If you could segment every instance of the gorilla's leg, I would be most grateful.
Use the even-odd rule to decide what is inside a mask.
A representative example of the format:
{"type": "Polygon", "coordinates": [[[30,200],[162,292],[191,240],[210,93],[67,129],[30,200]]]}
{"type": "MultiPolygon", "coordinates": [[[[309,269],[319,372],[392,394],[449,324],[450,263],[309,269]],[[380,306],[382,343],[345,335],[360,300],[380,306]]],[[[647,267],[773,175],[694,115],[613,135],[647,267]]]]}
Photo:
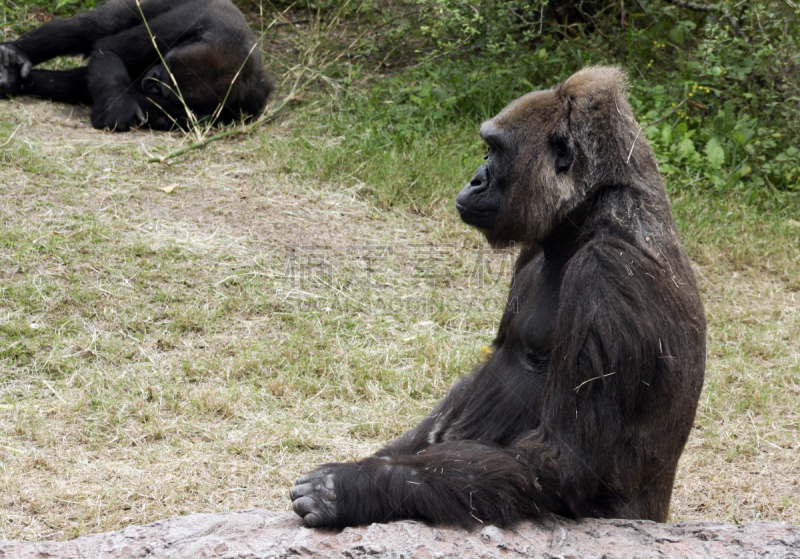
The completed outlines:
{"type": "Polygon", "coordinates": [[[87,67],[81,67],[69,70],[32,70],[27,78],[22,81],[19,94],[30,95],[53,101],[71,104],[83,104],[90,105],[92,100],[87,81],[87,67]]]}
{"type": "MultiPolygon", "coordinates": [[[[152,0],[141,2],[141,12],[136,0],[110,0],[98,8],[67,18],[56,19],[24,34],[12,42],[7,44],[19,50],[35,65],[59,56],[89,56],[96,42],[104,37],[110,36],[141,24],[142,11],[146,20],[153,20],[169,12],[197,2],[193,0],[152,0]]],[[[201,13],[196,13],[194,19],[184,12],[183,30],[188,29],[201,13]]],[[[4,63],[0,54],[0,64],[4,63]]]]}

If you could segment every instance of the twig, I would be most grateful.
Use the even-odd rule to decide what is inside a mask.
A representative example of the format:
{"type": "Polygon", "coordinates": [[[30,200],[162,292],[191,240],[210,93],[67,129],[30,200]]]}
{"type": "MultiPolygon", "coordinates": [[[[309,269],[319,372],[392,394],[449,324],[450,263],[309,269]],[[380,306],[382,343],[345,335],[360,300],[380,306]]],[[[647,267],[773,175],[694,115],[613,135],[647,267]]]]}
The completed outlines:
{"type": "Polygon", "coordinates": [[[641,128],[643,130],[648,128],[662,121],[670,116],[678,110],[686,101],[685,99],[678,104],[668,113],[662,117],[652,122],[641,128]]]}
{"type": "Polygon", "coordinates": [[[0,148],[4,147],[8,144],[10,143],[14,136],[20,128],[21,126],[22,125],[18,126],[17,127],[8,138],[7,141],[0,145],[0,148]]]}
{"type": "Polygon", "coordinates": [[[629,154],[626,161],[626,166],[629,162],[631,157],[637,140],[642,131],[643,130],[641,126],[639,126],[639,129],[630,149],[629,154]]]}
{"type": "Polygon", "coordinates": [[[210,143],[235,135],[248,133],[259,126],[274,119],[285,106],[296,97],[297,91],[306,85],[313,77],[308,79],[298,88],[297,81],[288,96],[282,100],[280,104],[271,112],[258,120],[241,128],[234,128],[226,130],[215,135],[187,146],[177,149],[165,156],[154,156],[147,159],[148,163],[162,163],[168,160],[182,155],[188,152],[205,146],[210,143]]]}
{"type": "Polygon", "coordinates": [[[418,63],[406,67],[402,70],[408,70],[428,63],[436,59],[450,54],[462,48],[466,45],[466,39],[459,44],[454,47],[448,51],[434,55],[418,63]]]}
{"type": "Polygon", "coordinates": [[[67,403],[64,399],[55,389],[49,382],[45,381],[43,381],[44,383],[53,393],[64,405],[67,405],[67,403]]]}
{"type": "Polygon", "coordinates": [[[4,445],[0,445],[0,449],[1,449],[18,454],[25,454],[25,451],[12,447],[4,445]]]}
{"type": "Polygon", "coordinates": [[[304,24],[309,23],[310,19],[298,19],[294,20],[291,20],[279,22],[275,22],[271,25],[276,27],[278,26],[304,24]]]}
{"type": "Polygon", "coordinates": [[[665,0],[669,3],[682,7],[696,11],[709,12],[716,12],[721,10],[721,4],[715,4],[711,5],[699,4],[692,2],[684,0],[665,0]]]}
{"type": "Polygon", "coordinates": [[[238,134],[245,134],[263,123],[272,120],[280,109],[284,107],[283,103],[278,109],[254,123],[248,125],[243,128],[235,128],[229,129],[202,140],[175,150],[165,156],[155,156],[148,158],[148,162],[153,163],[161,163],[184,154],[188,152],[205,146],[213,142],[238,134]]]}
{"type": "Polygon", "coordinates": [[[227,277],[213,284],[213,287],[217,287],[222,284],[228,281],[233,279],[240,278],[248,276],[256,276],[271,277],[273,275],[261,272],[251,271],[252,272],[247,272],[240,274],[234,274],[227,277]]]}
{"type": "Polygon", "coordinates": [[[602,374],[598,376],[589,379],[583,382],[573,389],[576,393],[580,388],[586,384],[595,380],[596,380],[608,377],[613,375],[617,373],[616,372],[612,372],[607,374],[602,374]]]}
{"type": "MultiPolygon", "coordinates": [[[[174,86],[173,91],[180,101],[187,116],[187,121],[191,123],[193,129],[196,129],[197,119],[188,106],[181,90],[161,51],[158,46],[156,37],[153,33],[145,16],[141,4],[141,0],[136,0],[136,4],[143,23],[161,63],[168,74],[174,86]]],[[[168,86],[171,90],[173,86],[168,86]]]]}
{"type": "Polygon", "coordinates": [[[686,0],[665,0],[669,3],[688,9],[695,11],[711,13],[718,12],[722,12],[722,19],[726,20],[736,35],[749,45],[751,41],[744,33],[736,20],[731,14],[727,6],[723,3],[707,5],[693,2],[686,0]]]}
{"type": "Polygon", "coordinates": [[[667,114],[653,122],[649,124],[644,127],[639,126],[639,129],[630,149],[626,162],[628,164],[632,155],[635,145],[641,132],[646,129],[658,123],[672,115],[676,111],[687,101],[684,99],[677,105],[667,114]]]}

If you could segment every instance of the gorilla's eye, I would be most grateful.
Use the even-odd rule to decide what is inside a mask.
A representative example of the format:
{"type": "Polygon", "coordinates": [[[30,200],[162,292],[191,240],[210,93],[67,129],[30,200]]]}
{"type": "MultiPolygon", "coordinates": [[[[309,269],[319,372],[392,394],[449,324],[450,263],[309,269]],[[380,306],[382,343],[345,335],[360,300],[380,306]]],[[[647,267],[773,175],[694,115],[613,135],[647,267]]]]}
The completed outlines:
{"type": "Polygon", "coordinates": [[[530,347],[525,347],[524,354],[527,368],[533,372],[539,373],[543,373],[547,372],[549,363],[549,358],[530,347]]]}
{"type": "Polygon", "coordinates": [[[555,161],[556,172],[560,174],[567,171],[573,162],[574,154],[567,138],[566,138],[560,136],[550,137],[550,145],[555,161]]]}

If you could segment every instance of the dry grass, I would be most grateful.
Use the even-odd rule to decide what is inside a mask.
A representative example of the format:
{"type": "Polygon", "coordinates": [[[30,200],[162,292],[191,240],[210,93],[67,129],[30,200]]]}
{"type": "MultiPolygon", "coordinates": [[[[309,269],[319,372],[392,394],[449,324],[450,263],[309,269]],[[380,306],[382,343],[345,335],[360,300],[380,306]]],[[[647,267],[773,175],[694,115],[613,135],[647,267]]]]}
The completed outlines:
{"type": "Polygon", "coordinates": [[[710,328],[707,378],[695,428],[682,460],[673,506],[673,519],[710,519],[738,522],[758,520],[779,520],[792,523],[800,523],[800,393],[800,352],[796,338],[800,330],[800,292],[775,277],[753,270],[727,273],[720,277],[717,270],[704,271],[702,286],[710,328]]]}
{"type": "Polygon", "coordinates": [[[215,145],[164,167],[144,164],[148,151],[174,148],[177,137],[140,132],[118,136],[90,130],[80,117],[64,122],[61,109],[45,103],[0,103],[1,118],[16,135],[2,153],[4,186],[0,195],[0,476],[1,538],[61,539],[189,512],[259,507],[288,509],[287,489],[297,474],[322,461],[363,455],[415,422],[491,339],[505,280],[489,279],[499,299],[483,301],[486,264],[508,271],[509,255],[472,254],[463,243],[478,247],[478,235],[466,236],[450,215],[422,218],[402,212],[386,213],[365,203],[350,189],[276,177],[252,149],[262,139],[215,145]]]}
{"type": "MultiPolygon", "coordinates": [[[[255,507],[289,510],[287,491],[296,476],[319,462],[362,457],[411,426],[480,355],[480,347],[491,342],[501,311],[512,254],[486,252],[479,236],[457,222],[448,204],[430,216],[376,209],[357,195],[358,184],[318,184],[276,171],[290,156],[282,145],[290,126],[275,125],[252,137],[214,144],[166,165],[145,164],[148,153],[172,151],[183,140],[166,134],[106,134],[89,129],[85,112],[68,116],[62,107],[36,102],[0,103],[0,421],[0,539],[63,539],[181,514],[255,507]]],[[[778,224],[747,225],[714,242],[702,242],[702,221],[683,219],[709,314],[709,367],[696,427],[680,466],[671,520],[746,521],[764,518],[800,524],[800,357],[795,340],[800,329],[800,228],[778,224]]],[[[707,230],[722,236],[726,231],[709,222],[707,230]]],[[[689,208],[678,200],[677,212],[687,217],[689,208]]]]}

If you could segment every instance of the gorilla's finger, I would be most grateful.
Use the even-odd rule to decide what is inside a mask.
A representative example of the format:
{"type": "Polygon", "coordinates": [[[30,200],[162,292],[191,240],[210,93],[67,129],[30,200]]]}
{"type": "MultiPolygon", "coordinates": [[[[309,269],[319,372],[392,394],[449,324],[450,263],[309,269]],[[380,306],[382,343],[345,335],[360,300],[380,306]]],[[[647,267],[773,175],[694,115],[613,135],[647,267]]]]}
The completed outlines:
{"type": "Polygon", "coordinates": [[[305,496],[300,498],[293,501],[292,506],[294,512],[301,516],[305,516],[314,510],[317,504],[315,500],[311,497],[305,496]]]}
{"type": "Polygon", "coordinates": [[[307,514],[303,517],[303,522],[308,526],[312,528],[322,526],[324,521],[323,516],[319,513],[315,511],[307,514]]]}
{"type": "Polygon", "coordinates": [[[308,495],[313,492],[313,485],[309,483],[306,483],[298,485],[297,484],[290,489],[290,497],[294,500],[304,496],[308,495]]]}

